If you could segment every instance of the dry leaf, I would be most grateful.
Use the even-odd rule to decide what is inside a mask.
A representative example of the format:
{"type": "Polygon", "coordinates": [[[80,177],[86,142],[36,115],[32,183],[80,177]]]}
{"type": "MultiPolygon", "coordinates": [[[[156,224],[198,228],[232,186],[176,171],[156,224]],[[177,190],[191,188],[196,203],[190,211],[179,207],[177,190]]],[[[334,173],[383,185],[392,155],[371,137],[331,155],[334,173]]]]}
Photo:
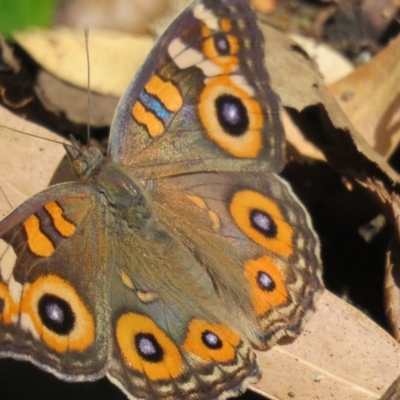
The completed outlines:
{"type": "Polygon", "coordinates": [[[0,195],[0,219],[34,194],[48,186],[53,181],[56,170],[60,180],[71,178],[70,168],[62,166],[59,170],[59,165],[65,154],[65,150],[61,144],[39,139],[45,138],[62,142],[57,135],[39,126],[16,116],[0,106],[0,170],[2,171],[0,179],[0,187],[5,195],[0,195]],[[27,132],[38,137],[27,136],[13,130],[27,132]]]}
{"type": "MultiPolygon", "coordinates": [[[[92,91],[105,95],[121,97],[132,78],[153,46],[154,38],[148,35],[129,35],[115,31],[91,29],[89,35],[90,61],[90,78],[92,91]],[[116,60],[118,60],[118,69],[116,69],[116,60]]],[[[88,77],[87,52],[86,52],[84,32],[80,29],[59,28],[51,31],[32,30],[14,35],[17,42],[32,56],[36,62],[53,75],[64,81],[85,89],[87,88],[88,77]]]]}
{"type": "Polygon", "coordinates": [[[111,29],[121,31],[125,31],[137,34],[145,33],[150,31],[153,22],[160,14],[164,13],[168,5],[168,0],[70,0],[61,2],[57,15],[57,24],[66,25],[83,29],[88,27],[90,28],[111,29]]]}
{"type": "Polygon", "coordinates": [[[275,399],[286,400],[298,399],[311,400],[326,399],[357,400],[379,399],[400,372],[400,346],[397,342],[362,313],[330,293],[326,290],[317,303],[317,311],[307,324],[304,331],[292,344],[285,346],[276,346],[266,353],[257,352],[264,378],[255,387],[259,393],[267,393],[275,399]]]}
{"type": "Polygon", "coordinates": [[[371,147],[384,157],[388,158],[399,144],[400,132],[400,35],[369,62],[360,66],[351,74],[330,86],[330,90],[356,129],[366,140],[371,147]]]}

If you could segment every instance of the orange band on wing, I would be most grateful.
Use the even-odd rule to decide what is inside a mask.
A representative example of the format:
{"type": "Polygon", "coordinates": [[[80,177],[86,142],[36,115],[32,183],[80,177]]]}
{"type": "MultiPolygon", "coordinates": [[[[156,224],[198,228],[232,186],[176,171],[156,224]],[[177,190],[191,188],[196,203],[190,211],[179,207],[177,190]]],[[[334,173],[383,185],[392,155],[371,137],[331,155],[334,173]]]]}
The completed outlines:
{"type": "Polygon", "coordinates": [[[27,237],[27,244],[30,251],[34,254],[39,257],[47,257],[51,255],[54,251],[54,245],[46,235],[41,231],[40,226],[40,222],[38,216],[32,215],[24,221],[24,226],[27,237]]]}
{"type": "Polygon", "coordinates": [[[158,98],[165,108],[172,112],[176,112],[182,107],[183,101],[182,97],[177,87],[174,83],[170,81],[166,81],[162,80],[159,76],[153,75],[148,82],[145,87],[146,91],[150,94],[158,98]]]}
{"type": "Polygon", "coordinates": [[[44,207],[51,217],[55,227],[61,236],[68,238],[68,237],[72,236],[75,231],[75,227],[72,223],[65,219],[63,215],[63,210],[56,202],[52,202],[45,205],[44,207]]]}

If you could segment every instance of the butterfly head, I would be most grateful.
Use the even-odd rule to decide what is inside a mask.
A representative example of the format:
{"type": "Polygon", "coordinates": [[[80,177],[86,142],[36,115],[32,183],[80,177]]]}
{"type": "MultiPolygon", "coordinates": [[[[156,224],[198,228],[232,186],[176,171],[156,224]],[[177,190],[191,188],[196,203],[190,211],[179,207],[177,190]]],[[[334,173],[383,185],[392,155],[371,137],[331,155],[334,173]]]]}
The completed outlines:
{"type": "Polygon", "coordinates": [[[90,147],[82,146],[75,138],[71,137],[71,145],[64,145],[66,151],[71,163],[72,172],[77,178],[82,179],[86,178],[92,175],[94,170],[98,167],[101,162],[103,161],[104,157],[99,149],[95,147],[90,147]]]}

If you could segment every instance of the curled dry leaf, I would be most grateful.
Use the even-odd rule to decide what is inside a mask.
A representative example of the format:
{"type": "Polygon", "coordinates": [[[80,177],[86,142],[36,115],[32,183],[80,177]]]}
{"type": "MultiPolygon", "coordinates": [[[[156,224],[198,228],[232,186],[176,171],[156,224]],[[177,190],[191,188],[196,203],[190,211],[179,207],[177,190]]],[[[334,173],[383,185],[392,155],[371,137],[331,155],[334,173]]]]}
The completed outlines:
{"type": "Polygon", "coordinates": [[[352,64],[339,52],[326,44],[317,42],[317,40],[298,34],[291,34],[290,37],[304,49],[317,64],[327,84],[332,83],[346,76],[352,72],[354,68],[352,64]]]}
{"type": "Polygon", "coordinates": [[[360,66],[352,73],[330,86],[331,91],[347,116],[357,130],[365,139],[369,145],[385,158],[389,157],[398,145],[400,136],[400,35],[369,62],[360,66]]]}

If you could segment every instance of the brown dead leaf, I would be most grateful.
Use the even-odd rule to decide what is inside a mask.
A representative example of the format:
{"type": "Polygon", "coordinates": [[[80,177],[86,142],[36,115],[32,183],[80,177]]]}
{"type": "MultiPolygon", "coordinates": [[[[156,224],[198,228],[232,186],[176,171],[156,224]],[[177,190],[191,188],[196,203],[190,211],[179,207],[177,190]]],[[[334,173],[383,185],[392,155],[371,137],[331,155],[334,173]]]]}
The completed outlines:
{"type": "Polygon", "coordinates": [[[284,346],[276,346],[266,352],[257,352],[263,375],[262,379],[254,388],[259,393],[266,393],[274,399],[286,400],[299,399],[310,400],[325,399],[358,400],[379,399],[397,376],[400,370],[400,345],[384,331],[358,310],[326,291],[317,303],[317,310],[307,324],[303,333],[291,344],[284,346]]]}
{"type": "Polygon", "coordinates": [[[0,108],[0,171],[2,171],[0,178],[0,187],[6,196],[0,195],[0,215],[1,219],[28,198],[46,187],[53,181],[55,170],[60,181],[71,177],[69,166],[63,166],[59,169],[60,162],[65,155],[65,150],[61,144],[39,139],[44,138],[60,141],[59,137],[53,133],[30,122],[18,117],[1,107],[0,108]],[[38,137],[30,137],[14,131],[15,130],[25,132],[38,137]]]}
{"type": "MultiPolygon", "coordinates": [[[[92,29],[89,34],[91,90],[100,94],[117,97],[121,97],[129,83],[144,59],[152,47],[155,39],[149,35],[130,35],[114,31],[92,29]],[[118,73],[116,73],[115,60],[118,60],[118,73]]],[[[88,80],[87,75],[88,68],[84,34],[82,29],[61,28],[50,31],[31,30],[15,34],[15,39],[33,58],[36,62],[53,75],[64,81],[82,88],[86,89],[88,80]]]]}
{"type": "Polygon", "coordinates": [[[62,1],[57,14],[57,23],[63,25],[80,28],[82,30],[85,28],[92,28],[109,29],[121,31],[125,31],[137,34],[150,33],[152,24],[157,17],[164,13],[168,5],[168,0],[72,0],[62,1]]]}
{"type": "MultiPolygon", "coordinates": [[[[89,119],[88,112],[88,91],[66,83],[43,70],[39,71],[36,79],[35,92],[43,105],[47,110],[59,115],[63,113],[69,121],[79,124],[86,125],[89,119]]],[[[93,127],[103,127],[110,126],[112,121],[115,110],[120,98],[115,97],[106,96],[91,92],[90,97],[90,125],[93,127]]]]}
{"type": "Polygon", "coordinates": [[[400,132],[400,35],[369,62],[361,65],[352,73],[330,86],[331,91],[347,116],[360,134],[364,137],[368,144],[382,156],[387,159],[399,144],[400,132]]]}

